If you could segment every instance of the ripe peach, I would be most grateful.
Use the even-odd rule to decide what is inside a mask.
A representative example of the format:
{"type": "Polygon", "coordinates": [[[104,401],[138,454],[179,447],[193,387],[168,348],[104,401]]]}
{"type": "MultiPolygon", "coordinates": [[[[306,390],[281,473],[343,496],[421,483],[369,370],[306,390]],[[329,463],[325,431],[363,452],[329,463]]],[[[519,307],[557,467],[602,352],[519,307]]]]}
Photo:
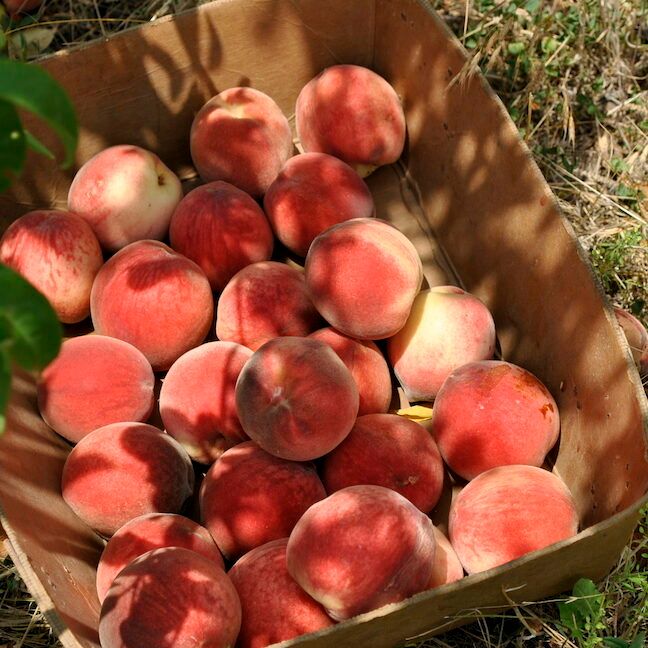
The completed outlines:
{"type": "Polygon", "coordinates": [[[326,69],[304,86],[298,97],[295,110],[296,126],[298,136],[305,151],[318,151],[338,157],[353,167],[362,175],[367,175],[377,167],[395,162],[401,155],[405,142],[406,126],[404,113],[398,96],[393,88],[386,80],[367,68],[354,65],[336,65],[326,69]]]}
{"type": "Polygon", "coordinates": [[[138,558],[123,570],[115,579],[102,606],[99,627],[99,637],[102,648],[194,648],[201,646],[212,648],[231,648],[235,644],[241,623],[241,608],[239,599],[232,582],[218,564],[193,551],[178,547],[170,547],[151,551],[138,558]]]}
{"type": "Polygon", "coordinates": [[[432,430],[444,459],[450,468],[465,479],[469,480],[494,467],[513,464],[524,464],[540,467],[558,437],[560,426],[558,409],[555,401],[545,386],[531,373],[513,364],[501,361],[482,361],[465,364],[451,373],[441,387],[434,404],[432,430]]]}
{"type": "Polygon", "coordinates": [[[272,231],[264,213],[256,202],[246,193],[226,182],[212,182],[192,190],[180,202],[173,214],[170,226],[170,239],[172,247],[198,264],[205,273],[214,291],[222,291],[231,278],[240,270],[249,264],[270,259],[274,243],[272,231]]]}
{"type": "Polygon", "coordinates": [[[292,137],[288,121],[272,98],[260,91],[245,87],[234,87],[220,93],[208,101],[197,114],[191,127],[190,140],[191,155],[195,166],[204,181],[224,180],[254,196],[263,195],[293,151],[292,137]]]}
{"type": "Polygon", "coordinates": [[[463,567],[455,551],[447,537],[436,527],[434,527],[434,535],[436,542],[436,550],[433,565],[432,575],[426,589],[432,589],[455,581],[464,577],[464,572],[463,567]]]}
{"type": "Polygon", "coordinates": [[[77,323],[90,314],[90,293],[93,281],[103,262],[100,245],[90,226],[78,216],[69,212],[52,210],[40,210],[27,213],[11,224],[0,240],[0,261],[20,274],[47,298],[62,323],[77,323]]]}
{"type": "Polygon", "coordinates": [[[337,158],[320,152],[302,154],[290,158],[268,190],[264,198],[264,208],[279,240],[288,248],[304,258],[314,238],[329,227],[352,218],[367,218],[374,215],[374,202],[368,187],[352,168],[337,158]]]}
{"type": "Polygon", "coordinates": [[[140,423],[116,423],[99,428],[86,436],[73,448],[65,463],[62,476],[62,495],[67,504],[85,523],[104,536],[110,536],[129,521],[147,513],[178,513],[193,491],[194,473],[190,458],[181,446],[172,437],[149,425],[140,423]]]}
{"type": "Polygon", "coordinates": [[[41,373],[38,385],[38,404],[41,415],[47,424],[58,433],[75,444],[96,428],[113,423],[128,421],[141,422],[147,420],[154,406],[154,376],[151,366],[143,354],[130,344],[114,338],[98,335],[87,335],[64,340],[59,356],[41,373]]]}
{"type": "Polygon", "coordinates": [[[368,414],[388,412],[392,394],[391,378],[388,365],[376,344],[369,340],[358,340],[347,336],[328,326],[309,335],[310,338],[323,342],[332,348],[348,368],[356,383],[359,394],[359,403],[358,416],[368,414]]]}
{"type": "Polygon", "coordinates": [[[414,246],[400,231],[386,222],[375,219],[354,219],[331,227],[314,239],[307,256],[305,267],[306,283],[311,297],[317,309],[330,324],[344,334],[361,339],[380,339],[392,336],[404,326],[423,279],[422,264],[414,246]]]}
{"type": "Polygon", "coordinates": [[[243,430],[266,451],[278,457],[296,461],[303,461],[318,458],[331,451],[348,435],[356,419],[359,401],[357,387],[349,371],[331,348],[322,342],[308,338],[282,337],[269,341],[255,352],[241,372],[236,387],[236,401],[243,430]]]}
{"type": "Polygon", "coordinates": [[[538,467],[513,465],[494,468],[479,475],[462,490],[452,504],[449,521],[450,540],[466,571],[470,574],[487,570],[518,558],[529,552],[543,548],[576,534],[578,529],[578,515],[571,495],[565,484],[555,475],[538,467]]]}
{"type": "Polygon", "coordinates": [[[302,272],[285,264],[270,261],[257,263],[248,266],[236,274],[228,284],[218,300],[216,324],[216,334],[219,339],[236,342],[255,351],[266,342],[280,336],[306,336],[321,324],[321,319],[308,295],[302,272]]]}
{"type": "Polygon", "coordinates": [[[23,13],[32,11],[39,7],[42,3],[42,0],[4,0],[4,3],[10,16],[17,16],[23,13]]]}
{"type": "Polygon", "coordinates": [[[405,497],[424,513],[431,511],[439,500],[443,486],[444,474],[443,462],[435,441],[427,430],[417,423],[395,414],[372,414],[358,417],[350,433],[323,461],[322,479],[328,493],[340,490],[349,486],[369,484],[390,488],[405,497]]]}
{"type": "Polygon", "coordinates": [[[235,558],[254,548],[272,540],[287,537],[304,512],[314,503],[326,497],[326,493],[313,465],[287,461],[268,454],[255,443],[248,441],[229,449],[215,462],[207,473],[201,487],[200,498],[201,519],[223,553],[228,558],[235,558]]]}
{"type": "Polygon", "coordinates": [[[108,250],[115,251],[135,241],[145,239],[161,239],[166,235],[172,213],[182,197],[181,180],[154,154],[137,146],[119,145],[107,148],[93,157],[80,168],[71,185],[68,196],[68,208],[82,217],[90,224],[101,244],[108,250]]]}
{"type": "Polygon", "coordinates": [[[469,362],[491,358],[495,348],[495,326],[489,310],[479,299],[454,286],[442,286],[423,291],[415,299],[407,322],[388,342],[388,355],[396,376],[410,401],[433,400],[444,381],[453,370],[469,362]]]}
{"type": "Polygon", "coordinates": [[[100,602],[104,601],[106,595],[116,576],[128,565],[140,556],[152,550],[167,547],[182,547],[199,553],[224,569],[224,562],[219,550],[207,530],[191,520],[180,515],[152,513],[138,517],[125,524],[111,537],[102,554],[97,569],[97,591],[100,602]]]}
{"type": "Polygon", "coordinates": [[[241,370],[252,354],[251,350],[233,342],[211,342],[188,351],[171,366],[163,382],[160,394],[160,414],[167,432],[179,441],[194,460],[207,464],[212,463],[228,448],[247,439],[239,421],[235,398],[235,385],[241,370]]]}
{"type": "Polygon", "coordinates": [[[335,492],[323,501],[313,505],[298,522],[290,536],[287,548],[287,564],[289,573],[308,594],[323,605],[333,619],[342,620],[406,598],[426,588],[432,574],[435,546],[432,521],[396,491],[377,486],[365,485],[351,487],[335,492]]]}
{"type": "Polygon", "coordinates": [[[213,298],[209,283],[201,269],[193,262],[158,241],[138,241],[121,250],[106,263],[96,277],[91,294],[91,313],[96,332],[124,340],[136,346],[147,358],[155,371],[168,369],[175,360],[188,350],[197,346],[205,339],[213,320],[213,298]]]}
{"type": "Polygon", "coordinates": [[[631,350],[634,361],[641,375],[648,374],[648,333],[642,323],[630,313],[620,308],[614,308],[615,315],[625,335],[631,350]]]}
{"type": "Polygon", "coordinates": [[[239,559],[228,573],[238,593],[242,608],[242,624],[236,648],[261,648],[335,625],[322,606],[304,592],[288,573],[286,563],[286,548],[288,539],[284,538],[267,543],[254,549],[239,559]]]}

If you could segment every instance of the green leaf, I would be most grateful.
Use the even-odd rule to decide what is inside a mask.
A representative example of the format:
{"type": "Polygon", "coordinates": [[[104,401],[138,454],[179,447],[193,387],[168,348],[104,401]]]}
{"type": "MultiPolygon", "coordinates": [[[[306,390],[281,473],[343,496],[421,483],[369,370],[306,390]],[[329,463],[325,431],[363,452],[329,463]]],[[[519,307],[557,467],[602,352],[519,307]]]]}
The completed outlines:
{"type": "Polygon", "coordinates": [[[631,648],[631,644],[627,641],[619,638],[610,637],[603,639],[603,643],[606,648],[631,648]]]}
{"type": "Polygon", "coordinates": [[[0,329],[0,344],[4,349],[8,349],[11,359],[27,370],[39,370],[48,365],[57,355],[61,345],[62,329],[54,311],[45,297],[17,273],[0,263],[0,321],[4,322],[0,329]]]}
{"type": "Polygon", "coordinates": [[[65,157],[64,166],[69,166],[73,163],[78,137],[78,129],[74,109],[66,93],[50,75],[41,68],[35,65],[0,58],[0,98],[19,107],[29,111],[42,119],[54,130],[61,140],[65,149],[65,157]]]}
{"type": "Polygon", "coordinates": [[[558,604],[561,623],[571,631],[575,638],[582,639],[583,633],[587,625],[594,626],[600,621],[603,613],[603,606],[604,598],[590,579],[579,579],[574,586],[571,599],[558,604]]]}
{"type": "Polygon", "coordinates": [[[0,100],[0,192],[6,190],[9,185],[9,171],[17,174],[21,171],[25,161],[26,153],[26,143],[24,133],[18,115],[13,107],[7,102],[0,100]]]}
{"type": "Polygon", "coordinates": [[[508,51],[509,53],[517,56],[523,52],[524,52],[525,48],[525,44],[521,42],[513,42],[508,45],[508,51]]]}
{"type": "Polygon", "coordinates": [[[27,130],[24,130],[25,137],[27,146],[36,152],[50,159],[54,160],[55,158],[54,154],[41,142],[33,135],[27,130]]]}
{"type": "Polygon", "coordinates": [[[635,638],[630,645],[630,648],[644,648],[646,645],[646,633],[641,631],[635,638]]]}

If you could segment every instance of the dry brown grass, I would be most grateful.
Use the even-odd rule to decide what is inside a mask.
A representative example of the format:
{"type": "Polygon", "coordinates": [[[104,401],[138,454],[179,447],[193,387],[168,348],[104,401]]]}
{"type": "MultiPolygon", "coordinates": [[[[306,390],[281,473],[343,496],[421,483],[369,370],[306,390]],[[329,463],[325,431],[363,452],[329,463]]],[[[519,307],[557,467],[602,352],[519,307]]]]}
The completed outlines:
{"type": "MultiPolygon", "coordinates": [[[[472,65],[479,65],[508,108],[585,248],[589,251],[603,286],[614,303],[629,309],[646,321],[648,310],[648,6],[645,0],[468,0],[439,0],[432,2],[472,54],[472,65]]],[[[621,637],[629,642],[641,631],[648,632],[648,513],[644,514],[643,526],[626,549],[613,573],[599,587],[605,597],[599,626],[588,628],[579,640],[560,625],[556,601],[519,607],[495,618],[481,618],[469,626],[424,642],[420,647],[519,646],[606,646],[604,637],[621,637]]],[[[141,23],[196,6],[195,0],[48,0],[34,18],[38,25],[16,24],[10,37],[10,55],[32,57],[105,36],[141,23]]],[[[0,567],[0,648],[38,648],[57,645],[7,560],[0,567]]]]}

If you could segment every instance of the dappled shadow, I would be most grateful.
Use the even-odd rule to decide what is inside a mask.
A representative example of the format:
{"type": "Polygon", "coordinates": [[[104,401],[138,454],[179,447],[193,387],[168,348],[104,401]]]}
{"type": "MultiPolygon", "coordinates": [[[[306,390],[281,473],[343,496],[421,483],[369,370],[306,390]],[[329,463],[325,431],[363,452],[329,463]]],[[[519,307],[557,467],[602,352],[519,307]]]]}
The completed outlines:
{"type": "MultiPolygon", "coordinates": [[[[52,57],[46,66],[67,87],[78,107],[83,132],[77,160],[79,165],[106,145],[128,142],[152,148],[182,179],[193,178],[187,139],[192,118],[205,100],[223,88],[248,84],[269,93],[290,116],[300,87],[325,66],[338,62],[369,64],[395,86],[405,105],[409,139],[401,163],[379,171],[367,180],[376,201],[377,216],[392,221],[415,243],[423,261],[428,285],[455,283],[480,296],[494,314],[503,358],[529,369],[545,383],[558,403],[562,420],[562,438],[549,459],[575,496],[584,529],[629,507],[646,493],[648,478],[641,418],[647,408],[637,400],[640,387],[612,312],[603,310],[601,296],[568,225],[560,219],[552,196],[502,108],[476,78],[458,76],[466,60],[438,23],[430,22],[425,6],[414,0],[331,0],[324,11],[317,1],[223,2],[110,39],[105,46],[52,57]]],[[[96,625],[98,612],[90,563],[102,544],[64,505],[56,491],[66,450],[36,417],[34,399],[16,392],[7,436],[0,442],[0,494],[4,511],[35,571],[77,635],[86,638],[96,625]]],[[[508,604],[502,591],[515,585],[517,597],[537,597],[572,586],[575,574],[598,577],[611,565],[632,525],[631,515],[597,528],[601,536],[582,534],[575,543],[563,543],[555,555],[540,553],[495,573],[471,577],[437,595],[420,595],[405,608],[395,608],[385,622],[346,624],[330,641],[392,645],[406,633],[447,628],[462,621],[456,614],[468,606],[508,604]]],[[[0,197],[0,229],[13,217],[36,207],[63,205],[73,170],[63,172],[31,154],[27,173],[11,194],[0,197]]],[[[41,126],[28,119],[29,130],[59,150],[41,126]]],[[[450,498],[448,489],[437,510],[450,498]]]]}
{"type": "Polygon", "coordinates": [[[280,336],[305,336],[319,328],[325,324],[308,295],[303,273],[292,267],[272,261],[249,265],[234,276],[218,300],[216,320],[216,334],[219,339],[237,342],[255,351],[267,341],[280,336]]]}

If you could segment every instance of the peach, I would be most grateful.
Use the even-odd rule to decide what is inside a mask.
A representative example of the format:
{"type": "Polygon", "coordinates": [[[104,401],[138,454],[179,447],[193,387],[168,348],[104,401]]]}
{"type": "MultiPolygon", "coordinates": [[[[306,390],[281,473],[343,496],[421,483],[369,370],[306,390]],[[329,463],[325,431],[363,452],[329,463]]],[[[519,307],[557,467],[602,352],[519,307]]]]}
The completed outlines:
{"type": "Polygon", "coordinates": [[[248,440],[227,451],[215,462],[207,473],[201,487],[200,498],[201,519],[223,553],[228,558],[235,558],[267,542],[288,536],[301,516],[312,504],[325,498],[326,493],[313,465],[287,461],[268,454],[255,443],[248,440]]]}
{"type": "Polygon", "coordinates": [[[620,308],[614,308],[615,315],[626,337],[635,363],[641,375],[648,374],[648,332],[642,323],[632,314],[620,308]]]}
{"type": "Polygon", "coordinates": [[[531,373],[515,365],[502,361],[481,361],[464,365],[450,374],[441,387],[433,406],[432,430],[444,460],[452,470],[465,479],[470,480],[489,469],[505,465],[522,464],[540,467],[549,451],[557,441],[560,425],[558,409],[555,401],[545,386],[531,373]]]}
{"type": "Polygon", "coordinates": [[[438,527],[434,527],[434,535],[436,542],[436,550],[433,563],[433,570],[430,580],[426,589],[432,589],[458,580],[464,577],[464,572],[463,567],[455,551],[447,537],[440,531],[438,527]]]}
{"type": "Polygon", "coordinates": [[[321,457],[337,446],[350,432],[356,419],[359,401],[357,387],[349,371],[331,348],[322,342],[308,338],[282,337],[269,341],[256,351],[241,371],[236,388],[236,401],[243,430],[266,451],[278,457],[296,461],[304,461],[321,457]]]}
{"type": "Polygon", "coordinates": [[[336,65],[326,69],[306,84],[298,96],[295,112],[297,134],[305,151],[323,152],[339,158],[356,169],[362,176],[367,175],[377,167],[395,162],[400,156],[405,145],[406,126],[404,113],[398,96],[392,86],[383,78],[367,68],[354,65],[336,65]]]}
{"type": "Polygon", "coordinates": [[[306,260],[305,269],[306,283],[312,300],[319,312],[334,328],[347,335],[361,339],[380,339],[392,336],[404,326],[422,282],[423,274],[421,261],[412,243],[396,228],[384,221],[373,219],[354,219],[333,226],[318,236],[311,245],[306,260]]]}
{"type": "Polygon", "coordinates": [[[110,587],[118,574],[128,565],[140,556],[152,550],[167,547],[180,547],[197,552],[224,569],[224,562],[219,550],[207,530],[191,520],[180,515],[152,513],[138,517],[125,524],[111,537],[102,553],[97,569],[97,590],[99,601],[103,602],[110,587]]]}
{"type": "Polygon", "coordinates": [[[288,539],[284,538],[267,543],[254,549],[238,560],[229,573],[240,599],[242,608],[242,624],[236,648],[261,648],[335,625],[322,606],[304,592],[288,573],[286,563],[286,550],[288,539]]]}
{"type": "Polygon", "coordinates": [[[234,646],[241,624],[241,604],[232,582],[218,564],[199,554],[181,547],[171,547],[151,551],[138,558],[123,570],[114,581],[102,606],[99,627],[99,637],[102,648],[194,648],[201,646],[212,648],[230,648],[234,646]]]}
{"type": "Polygon", "coordinates": [[[10,16],[17,16],[25,12],[29,12],[34,10],[42,4],[42,0],[4,0],[4,3],[10,16]]]}
{"type": "Polygon", "coordinates": [[[314,152],[294,156],[288,161],[268,190],[264,198],[264,208],[279,240],[289,249],[301,257],[305,257],[314,238],[325,230],[334,225],[353,218],[366,218],[374,216],[374,202],[368,187],[352,168],[337,158],[321,153],[314,152]]]}
{"type": "Polygon", "coordinates": [[[293,150],[292,137],[288,121],[274,100],[262,92],[248,87],[235,87],[223,91],[211,99],[200,109],[193,122],[190,135],[191,155],[195,166],[204,181],[224,180],[254,196],[262,196],[274,180],[293,150]]]}
{"type": "Polygon", "coordinates": [[[160,394],[160,414],[167,432],[179,441],[193,459],[201,463],[210,464],[228,448],[247,439],[239,421],[235,398],[235,386],[240,372],[247,361],[252,355],[252,351],[238,344],[230,342],[211,342],[190,350],[173,363],[164,380],[160,394]]]}
{"type": "Polygon", "coordinates": [[[154,405],[154,375],[150,364],[143,354],[130,344],[114,338],[98,335],[87,335],[64,340],[59,356],[47,366],[40,376],[37,389],[39,410],[46,423],[60,435],[75,443],[97,428],[113,423],[124,422],[143,422],[150,416],[154,405]]]}
{"type": "Polygon", "coordinates": [[[358,417],[349,435],[323,460],[322,478],[328,494],[350,486],[368,484],[386,487],[398,492],[426,514],[433,509],[440,497],[444,479],[443,463],[435,441],[427,430],[418,423],[394,414],[371,414],[358,417]]]}
{"type": "Polygon", "coordinates": [[[91,294],[91,314],[96,332],[124,340],[136,346],[147,358],[155,370],[166,370],[185,352],[197,346],[205,339],[213,320],[213,298],[209,283],[202,270],[193,262],[158,241],[138,241],[119,251],[105,264],[96,277],[91,294]]]}
{"type": "Polygon", "coordinates": [[[90,224],[101,244],[110,251],[118,250],[135,241],[145,239],[162,239],[166,235],[172,213],[182,197],[182,190],[179,178],[153,153],[137,146],[119,145],[110,147],[98,153],[84,164],[75,176],[68,193],[68,208],[82,217],[90,224]]]}
{"type": "Polygon", "coordinates": [[[216,323],[216,335],[221,340],[237,342],[255,351],[266,342],[280,336],[306,336],[321,325],[321,319],[308,295],[302,271],[284,264],[270,261],[257,263],[248,266],[236,274],[224,289],[218,301],[216,323]]]}
{"type": "Polygon", "coordinates": [[[60,321],[64,323],[76,323],[86,318],[90,312],[90,293],[93,281],[103,262],[101,248],[90,226],[78,216],[69,212],[52,210],[39,210],[27,213],[11,224],[0,240],[0,261],[20,274],[48,299],[60,321]]]}
{"type": "Polygon", "coordinates": [[[376,344],[369,340],[357,340],[340,333],[331,327],[327,327],[310,334],[310,338],[323,342],[332,348],[348,368],[356,383],[359,394],[359,403],[358,416],[368,414],[387,412],[392,398],[392,386],[389,368],[382,354],[376,344]]]}
{"type": "Polygon", "coordinates": [[[222,291],[234,274],[249,264],[270,259],[274,243],[273,234],[264,212],[249,195],[230,184],[218,181],[201,186],[191,191],[181,201],[173,213],[170,226],[170,239],[172,247],[198,264],[206,275],[214,291],[222,291]]]}
{"type": "Polygon", "coordinates": [[[432,521],[406,499],[394,491],[378,486],[365,485],[346,488],[311,506],[297,524],[290,536],[287,548],[287,564],[289,573],[306,592],[323,606],[334,620],[342,620],[407,598],[425,589],[431,577],[435,551],[435,544],[432,521]]]}
{"type": "Polygon", "coordinates": [[[504,564],[528,553],[545,547],[575,535],[578,529],[578,516],[572,496],[566,486],[556,475],[537,467],[522,465],[511,465],[491,469],[472,480],[459,494],[452,504],[449,521],[450,540],[460,560],[468,574],[484,571],[504,564]]]}
{"type": "Polygon", "coordinates": [[[435,398],[444,381],[453,370],[467,363],[491,358],[495,348],[495,325],[489,310],[478,298],[454,286],[442,286],[423,291],[415,299],[407,323],[388,342],[388,357],[394,369],[395,374],[410,401],[429,401],[435,398]]]}
{"type": "Polygon", "coordinates": [[[147,513],[178,513],[193,491],[194,473],[190,458],[181,446],[172,437],[149,425],[141,423],[115,423],[97,429],[86,436],[72,449],[64,465],[62,477],[62,495],[67,504],[86,524],[104,536],[110,536],[129,521],[147,513]]]}

